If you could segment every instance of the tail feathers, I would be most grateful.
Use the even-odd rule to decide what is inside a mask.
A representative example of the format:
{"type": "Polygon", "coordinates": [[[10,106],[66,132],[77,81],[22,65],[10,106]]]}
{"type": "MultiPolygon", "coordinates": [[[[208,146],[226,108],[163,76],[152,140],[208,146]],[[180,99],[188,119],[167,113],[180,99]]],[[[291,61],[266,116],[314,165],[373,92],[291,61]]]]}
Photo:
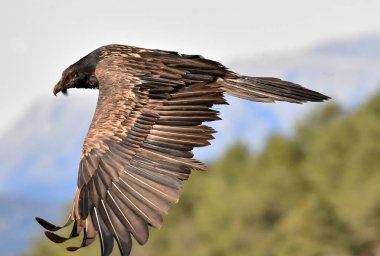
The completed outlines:
{"type": "Polygon", "coordinates": [[[330,97],[308,89],[298,84],[293,83],[281,80],[281,79],[269,77],[255,77],[241,76],[236,78],[230,78],[218,80],[218,82],[222,85],[225,92],[233,96],[253,101],[262,102],[266,102],[285,101],[295,103],[303,103],[308,101],[315,102],[319,102],[330,99],[330,97]]]}

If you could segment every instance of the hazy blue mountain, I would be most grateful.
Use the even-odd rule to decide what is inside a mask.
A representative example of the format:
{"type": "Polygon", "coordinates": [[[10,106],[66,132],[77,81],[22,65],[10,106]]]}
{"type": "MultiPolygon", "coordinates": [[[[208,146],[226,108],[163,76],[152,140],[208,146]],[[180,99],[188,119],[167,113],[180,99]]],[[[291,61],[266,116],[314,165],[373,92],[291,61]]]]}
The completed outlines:
{"type": "Polygon", "coordinates": [[[34,220],[34,216],[43,216],[49,219],[57,219],[75,191],[76,177],[81,145],[93,111],[95,95],[90,95],[90,97],[76,96],[63,99],[42,100],[31,107],[12,128],[0,138],[0,200],[1,204],[0,213],[0,255],[14,255],[30,243],[39,226],[34,220]]]}
{"type": "Polygon", "coordinates": [[[315,49],[314,52],[323,54],[332,55],[336,55],[356,58],[360,57],[368,59],[372,59],[378,62],[380,58],[380,52],[378,49],[380,42],[380,35],[368,35],[350,40],[350,43],[347,43],[347,40],[341,40],[324,45],[315,49]]]}
{"type": "MultiPolygon", "coordinates": [[[[380,35],[373,35],[349,40],[343,40],[329,43],[315,48],[308,51],[298,52],[277,57],[264,56],[254,59],[243,59],[232,62],[230,66],[233,70],[237,70],[245,74],[250,74],[258,76],[275,76],[298,83],[331,96],[336,101],[343,106],[347,108],[353,108],[379,89],[380,81],[380,60],[379,55],[380,35]]],[[[306,104],[300,107],[296,105],[286,105],[279,107],[275,104],[267,105],[267,108],[275,112],[281,123],[286,131],[291,132],[292,126],[300,119],[319,104],[306,104]]]]}
{"type": "Polygon", "coordinates": [[[95,95],[87,96],[75,96],[48,100],[42,100],[31,107],[14,127],[2,136],[0,146],[0,165],[2,171],[0,175],[0,193],[11,193],[15,195],[38,199],[42,197],[47,197],[47,199],[58,199],[68,198],[64,195],[75,190],[75,184],[71,184],[76,178],[81,146],[84,137],[94,111],[95,95]],[[57,189],[60,193],[47,193],[41,189],[57,189]]]}
{"type": "MultiPolygon", "coordinates": [[[[74,196],[80,152],[82,143],[94,111],[97,92],[86,93],[74,92],[68,97],[42,99],[34,104],[11,129],[0,137],[0,200],[1,204],[0,217],[1,255],[13,255],[25,247],[39,229],[33,217],[37,215],[53,219],[61,217],[58,213],[74,196]]],[[[264,76],[274,76],[300,83],[331,96],[348,109],[353,108],[379,88],[380,76],[380,61],[378,47],[380,43],[380,36],[368,36],[360,39],[332,42],[310,50],[277,57],[263,56],[254,60],[247,59],[230,62],[228,66],[233,70],[247,75],[264,76]]],[[[195,155],[202,160],[209,161],[221,154],[227,147],[238,140],[251,146],[252,150],[259,150],[270,133],[277,132],[291,134],[295,123],[320,104],[297,105],[284,103],[270,104],[251,103],[236,99],[229,98],[230,106],[217,107],[222,113],[223,120],[213,123],[212,126],[219,131],[211,146],[196,151],[195,155]]]]}

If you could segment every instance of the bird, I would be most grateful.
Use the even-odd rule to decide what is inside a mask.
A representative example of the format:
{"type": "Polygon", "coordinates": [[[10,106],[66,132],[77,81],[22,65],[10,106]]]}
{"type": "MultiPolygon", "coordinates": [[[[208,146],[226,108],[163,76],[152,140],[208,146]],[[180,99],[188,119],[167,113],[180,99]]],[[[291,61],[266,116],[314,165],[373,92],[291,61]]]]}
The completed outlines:
{"type": "Polygon", "coordinates": [[[218,110],[213,109],[213,105],[228,104],[225,98],[225,94],[251,101],[269,103],[280,101],[295,103],[321,102],[331,98],[297,84],[272,77],[253,77],[241,75],[230,70],[219,62],[204,58],[200,55],[191,55],[162,50],[141,48],[132,46],[113,44],[98,48],[64,70],[61,78],[53,89],[54,96],[61,92],[66,95],[69,89],[97,89],[99,93],[96,109],[81,152],[77,184],[74,199],[67,222],[60,227],[36,216],[37,222],[46,229],[45,234],[52,242],[61,243],[84,234],[82,242],[78,247],[68,247],[67,251],[75,251],[94,242],[95,238],[99,235],[102,255],[110,256],[116,240],[121,256],[130,255],[132,246],[132,235],[139,245],[147,243],[150,227],[161,228],[164,216],[168,212],[170,205],[178,202],[181,183],[189,178],[190,173],[194,170],[205,171],[208,166],[193,158],[192,150],[196,147],[203,147],[209,145],[216,131],[203,123],[220,119],[218,110]],[[70,235],[66,238],[54,232],[72,226],[70,235]]]}

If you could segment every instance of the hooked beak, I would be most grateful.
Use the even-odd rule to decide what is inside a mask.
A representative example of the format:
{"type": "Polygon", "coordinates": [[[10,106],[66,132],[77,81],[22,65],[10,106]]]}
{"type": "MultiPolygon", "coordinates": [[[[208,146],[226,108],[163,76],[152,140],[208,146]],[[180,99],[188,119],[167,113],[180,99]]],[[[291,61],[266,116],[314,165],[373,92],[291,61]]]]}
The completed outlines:
{"type": "Polygon", "coordinates": [[[53,89],[53,93],[55,96],[60,92],[61,92],[65,95],[67,95],[67,89],[62,87],[62,84],[60,80],[54,87],[53,89]]]}
{"type": "Polygon", "coordinates": [[[53,91],[53,93],[55,96],[61,91],[62,87],[61,86],[61,82],[59,82],[54,86],[53,91]]]}

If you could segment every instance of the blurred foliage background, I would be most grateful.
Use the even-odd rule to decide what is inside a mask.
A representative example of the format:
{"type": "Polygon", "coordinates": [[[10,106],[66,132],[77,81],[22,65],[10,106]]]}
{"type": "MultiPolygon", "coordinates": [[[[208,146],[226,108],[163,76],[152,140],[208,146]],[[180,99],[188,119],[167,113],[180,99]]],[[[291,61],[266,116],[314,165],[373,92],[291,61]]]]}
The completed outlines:
{"type": "MultiPolygon", "coordinates": [[[[184,183],[180,202],[172,207],[161,230],[151,229],[150,239],[145,246],[139,246],[135,241],[131,255],[159,255],[176,256],[181,255],[214,256],[233,255],[286,256],[325,255],[344,256],[353,255],[357,256],[380,255],[380,94],[353,112],[344,112],[338,105],[326,104],[321,111],[310,116],[298,126],[294,135],[290,137],[273,134],[262,151],[254,154],[248,152],[244,146],[239,144],[231,148],[223,157],[211,164],[208,172],[198,173],[194,172],[189,181],[184,183]]],[[[98,243],[74,253],[69,253],[63,248],[81,243],[81,238],[62,245],[54,244],[38,234],[35,242],[25,255],[100,255],[98,243]]],[[[115,247],[113,255],[120,255],[115,247]]],[[[254,126],[251,133],[255,133],[254,126]]]]}

